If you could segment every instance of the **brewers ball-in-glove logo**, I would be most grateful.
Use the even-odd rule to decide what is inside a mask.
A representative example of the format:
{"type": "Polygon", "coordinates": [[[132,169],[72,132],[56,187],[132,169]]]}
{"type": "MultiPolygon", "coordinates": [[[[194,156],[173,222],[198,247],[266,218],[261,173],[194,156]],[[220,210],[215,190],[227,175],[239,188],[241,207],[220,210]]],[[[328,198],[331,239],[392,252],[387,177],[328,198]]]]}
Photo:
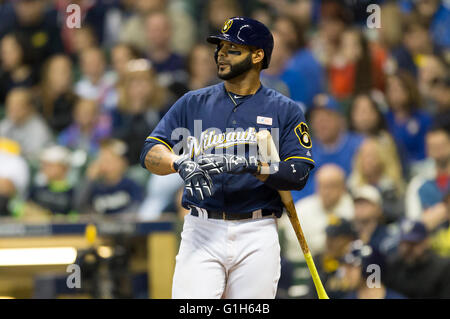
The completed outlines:
{"type": "Polygon", "coordinates": [[[222,33],[223,33],[227,32],[230,28],[233,22],[233,20],[232,19],[228,19],[224,24],[224,26],[222,28],[222,33]]]}
{"type": "Polygon", "coordinates": [[[312,147],[312,143],[311,138],[309,133],[309,129],[305,122],[301,122],[300,124],[296,126],[295,131],[295,133],[298,138],[301,145],[306,148],[310,148],[312,147]]]}

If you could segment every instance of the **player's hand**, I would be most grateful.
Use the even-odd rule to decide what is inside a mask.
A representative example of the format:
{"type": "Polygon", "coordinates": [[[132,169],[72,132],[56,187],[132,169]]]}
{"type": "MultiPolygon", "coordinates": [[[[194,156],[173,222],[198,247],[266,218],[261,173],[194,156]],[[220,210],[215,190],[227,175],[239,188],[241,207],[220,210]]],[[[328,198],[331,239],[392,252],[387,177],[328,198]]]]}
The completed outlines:
{"type": "Polygon", "coordinates": [[[211,175],[216,174],[224,173],[237,174],[242,174],[246,173],[255,174],[258,172],[258,165],[251,163],[243,156],[234,155],[226,154],[222,155],[216,154],[208,154],[200,157],[197,161],[202,169],[206,171],[211,175]]]}
{"type": "Polygon", "coordinates": [[[188,193],[192,197],[194,197],[198,200],[203,200],[207,197],[212,195],[213,184],[212,180],[207,172],[201,168],[199,164],[191,160],[189,156],[179,158],[179,159],[174,162],[174,168],[179,174],[185,183],[185,187],[188,193]]]}

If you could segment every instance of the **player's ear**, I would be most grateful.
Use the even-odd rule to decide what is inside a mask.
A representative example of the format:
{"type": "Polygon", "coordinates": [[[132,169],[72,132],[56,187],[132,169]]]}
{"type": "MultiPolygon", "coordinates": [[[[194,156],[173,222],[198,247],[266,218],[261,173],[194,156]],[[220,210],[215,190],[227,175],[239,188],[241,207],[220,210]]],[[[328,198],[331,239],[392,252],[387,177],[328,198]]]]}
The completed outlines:
{"type": "Polygon", "coordinates": [[[263,61],[264,57],[264,51],[261,49],[257,49],[252,51],[252,60],[253,64],[258,64],[258,63],[263,61]]]}

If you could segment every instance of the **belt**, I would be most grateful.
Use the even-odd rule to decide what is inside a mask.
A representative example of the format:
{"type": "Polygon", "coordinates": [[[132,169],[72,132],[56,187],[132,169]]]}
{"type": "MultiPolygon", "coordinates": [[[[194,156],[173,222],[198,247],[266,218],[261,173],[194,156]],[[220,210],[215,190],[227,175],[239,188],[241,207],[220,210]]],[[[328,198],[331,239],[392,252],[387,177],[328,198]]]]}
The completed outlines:
{"type": "Polygon", "coordinates": [[[272,210],[264,209],[260,209],[252,212],[242,213],[238,213],[215,211],[207,210],[199,207],[191,206],[191,216],[201,217],[205,219],[210,219],[233,220],[256,219],[271,216],[278,217],[278,214],[272,210]]]}

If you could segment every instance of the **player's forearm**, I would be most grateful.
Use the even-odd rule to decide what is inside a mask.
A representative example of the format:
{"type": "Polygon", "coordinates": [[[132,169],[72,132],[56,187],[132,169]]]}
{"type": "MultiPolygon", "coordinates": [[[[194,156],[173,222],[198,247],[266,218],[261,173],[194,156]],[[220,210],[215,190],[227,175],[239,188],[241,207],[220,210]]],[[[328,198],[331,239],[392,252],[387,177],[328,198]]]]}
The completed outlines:
{"type": "Polygon", "coordinates": [[[179,157],[173,153],[166,147],[162,145],[157,144],[150,149],[146,155],[145,160],[145,165],[148,170],[153,173],[159,175],[167,175],[176,172],[173,166],[173,162],[179,157]]]}
{"type": "Polygon", "coordinates": [[[263,163],[263,167],[257,177],[259,179],[269,186],[275,189],[280,190],[301,190],[306,184],[311,168],[311,166],[303,162],[299,161],[289,161],[285,162],[281,162],[273,164],[272,168],[268,169],[269,168],[268,164],[263,163]],[[269,171],[270,169],[270,174],[263,174],[268,171],[269,171]]]}

